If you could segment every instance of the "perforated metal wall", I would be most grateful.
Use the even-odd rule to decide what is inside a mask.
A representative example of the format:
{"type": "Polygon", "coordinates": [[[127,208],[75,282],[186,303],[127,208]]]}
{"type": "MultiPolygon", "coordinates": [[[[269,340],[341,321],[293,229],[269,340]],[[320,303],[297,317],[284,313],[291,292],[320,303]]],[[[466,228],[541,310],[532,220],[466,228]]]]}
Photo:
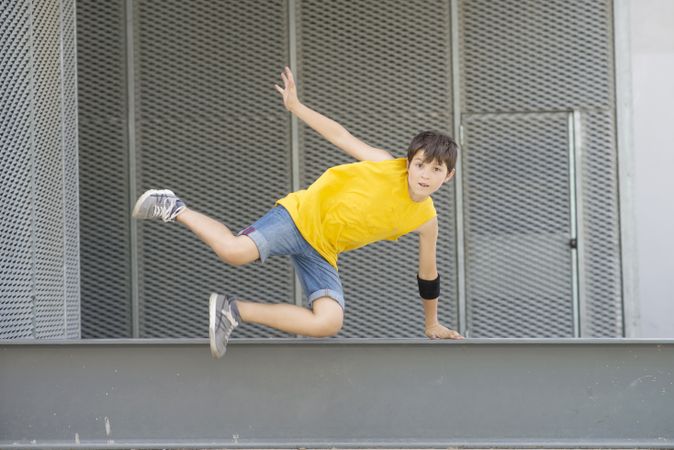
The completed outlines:
{"type": "MultiPolygon", "coordinates": [[[[581,330],[583,337],[622,336],[622,306],[620,290],[620,254],[618,226],[617,189],[612,41],[612,13],[610,1],[506,1],[468,0],[460,2],[461,46],[461,108],[463,114],[500,113],[515,117],[517,112],[580,111],[581,139],[579,143],[580,170],[578,174],[578,189],[581,330]]],[[[548,188],[551,175],[564,168],[556,161],[567,149],[548,140],[555,134],[543,135],[523,148],[514,144],[518,142],[517,134],[530,136],[539,135],[535,126],[526,130],[485,128],[468,132],[485,148],[473,148],[469,142],[464,147],[464,159],[469,162],[487,156],[492,161],[499,160],[507,153],[507,167],[520,167],[523,161],[531,161],[531,170],[540,170],[538,189],[548,188]],[[490,142],[494,132],[502,137],[496,142],[490,142]]],[[[525,324],[508,332],[512,335],[542,336],[568,332],[568,321],[557,322],[563,310],[546,303],[531,302],[538,295],[530,295],[531,306],[523,317],[520,308],[513,309],[512,279],[492,279],[490,297],[472,305],[473,314],[481,311],[486,317],[499,310],[503,321],[488,326],[474,314],[469,325],[483,336],[502,336],[506,331],[500,324],[525,324]],[[541,318],[555,319],[555,327],[541,318]]],[[[534,259],[535,267],[521,267],[520,275],[539,276],[540,264],[561,250],[554,246],[534,259]]],[[[488,187],[494,179],[478,171],[466,176],[466,185],[488,187]]],[[[549,273],[539,279],[539,296],[554,292],[559,287],[549,273]]],[[[486,266],[478,266],[468,258],[468,279],[481,280],[486,266]]],[[[528,220],[531,216],[515,209],[505,220],[512,225],[528,220]]],[[[481,226],[487,234],[499,231],[492,217],[486,217],[481,226]]],[[[481,208],[467,195],[465,210],[467,217],[481,208]]],[[[520,182],[521,173],[516,170],[502,188],[508,189],[520,182]]],[[[533,193],[520,198],[520,203],[537,201],[533,193]]],[[[510,248],[511,255],[519,255],[522,247],[510,248]]],[[[468,296],[467,303],[471,304],[474,299],[468,296]]]]}
{"type": "Polygon", "coordinates": [[[75,0],[61,1],[62,71],[62,111],[61,115],[62,131],[64,187],[64,236],[65,268],[66,327],[66,338],[79,338],[81,334],[80,237],[79,212],[79,187],[77,107],[77,73],[75,23],[75,0]]]}
{"type": "Polygon", "coordinates": [[[82,303],[82,335],[86,338],[119,338],[132,336],[129,207],[129,174],[127,125],[125,1],[115,0],[100,2],[91,0],[77,2],[79,119],[80,162],[80,218],[82,275],[81,279],[82,303]]]}
{"type": "MultiPolygon", "coordinates": [[[[366,142],[402,157],[411,138],[421,130],[434,129],[453,134],[452,51],[450,1],[375,2],[319,1],[230,2],[134,0],[128,44],[123,1],[100,3],[79,0],[86,42],[80,44],[82,172],[82,250],[85,329],[94,337],[116,337],[132,333],[132,261],[137,263],[141,337],[193,337],[206,335],[206,301],[211,291],[234,292],[245,298],[269,302],[294,301],[292,266],[284,258],[272,258],[264,266],[228,267],[181,225],[129,221],[130,200],[147,188],[170,187],[193,207],[221,221],[235,232],[254,222],[291,189],[290,121],[273,87],[283,66],[289,62],[290,35],[295,38],[300,96],[305,103],[337,121],[366,142]],[[133,102],[127,103],[126,82],[131,82],[133,102]],[[137,246],[131,249],[133,227],[138,227],[137,246]],[[293,14],[295,28],[289,28],[288,15],[293,14]],[[135,118],[128,136],[126,121],[135,118]]],[[[571,207],[568,114],[580,112],[578,199],[580,328],[584,337],[622,335],[615,148],[611,11],[610,1],[507,1],[465,0],[458,3],[459,105],[466,141],[459,156],[465,160],[464,207],[467,324],[472,336],[572,336],[574,278],[568,246],[571,207]],[[519,172],[507,178],[512,164],[519,164],[519,172]],[[515,202],[510,209],[495,199],[515,202]],[[516,147],[520,154],[502,153],[516,147]]],[[[423,313],[416,287],[417,238],[413,234],[394,242],[382,242],[339,256],[348,312],[341,337],[421,337],[423,313]]],[[[440,319],[449,326],[458,327],[458,270],[456,235],[455,186],[451,182],[433,197],[441,221],[437,264],[443,280],[440,319]]],[[[353,161],[300,122],[300,187],[305,188],[330,166],[353,161]]],[[[282,336],[261,327],[246,326],[237,337],[282,336]]]]}
{"type": "MultiPolygon", "coordinates": [[[[283,1],[260,2],[154,1],[136,1],[134,28],[136,80],[136,152],[138,194],[149,188],[164,187],[172,189],[192,207],[221,221],[235,233],[249,225],[273,206],[274,201],[290,190],[289,118],[272,85],[288,58],[288,37],[286,8],[283,1]]],[[[140,322],[142,337],[207,336],[207,302],[211,291],[233,293],[242,297],[267,302],[287,302],[293,299],[292,269],[288,259],[271,259],[261,266],[231,267],[218,260],[214,253],[182,226],[140,222],[139,226],[140,322]]],[[[237,337],[278,336],[283,334],[246,324],[237,337]]]]}
{"type": "Polygon", "coordinates": [[[0,55],[2,59],[2,105],[1,138],[2,196],[6,212],[0,220],[1,265],[0,302],[0,338],[48,338],[79,337],[79,281],[77,177],[76,103],[74,19],[74,3],[70,0],[59,1],[27,1],[4,3],[0,22],[3,50],[0,55]]]}
{"type": "MultiPolygon", "coordinates": [[[[389,150],[397,157],[405,156],[407,146],[417,132],[433,129],[452,134],[451,49],[449,3],[442,1],[414,1],[383,4],[377,1],[310,1],[298,2],[298,72],[303,101],[342,124],[353,134],[374,146],[389,150]]],[[[397,242],[380,242],[354,252],[342,254],[339,259],[340,273],[344,287],[348,312],[340,337],[423,337],[423,312],[415,277],[418,265],[417,235],[406,235],[397,242]]],[[[437,248],[438,270],[442,275],[442,297],[439,308],[439,319],[449,326],[456,326],[456,293],[454,188],[451,182],[433,196],[440,223],[440,235],[437,248]]],[[[302,189],[307,186],[330,166],[354,161],[303,124],[300,128],[301,168],[302,189]]]]}
{"type": "Polygon", "coordinates": [[[7,210],[14,213],[0,215],[0,229],[2,293],[0,297],[0,307],[3,317],[0,332],[2,338],[32,337],[33,282],[32,217],[32,168],[33,142],[32,138],[33,114],[31,101],[32,91],[31,75],[32,63],[30,52],[31,18],[30,2],[21,2],[8,6],[4,13],[6,17],[0,22],[3,50],[0,54],[1,65],[14,77],[3,75],[0,79],[2,102],[2,114],[0,140],[1,144],[2,190],[7,210]]]}
{"type": "Polygon", "coordinates": [[[621,287],[620,240],[616,146],[615,141],[615,115],[613,111],[588,111],[582,115],[581,131],[582,135],[582,169],[579,175],[582,193],[580,231],[584,237],[579,248],[583,262],[580,281],[581,307],[581,328],[583,337],[614,337],[623,335],[623,315],[621,287]]]}
{"type": "Polygon", "coordinates": [[[470,150],[464,154],[465,241],[466,245],[466,284],[469,331],[471,337],[574,337],[572,251],[569,244],[572,236],[569,145],[569,116],[564,113],[544,114],[492,115],[464,116],[465,147],[470,150]]]}
{"type": "Polygon", "coordinates": [[[507,0],[495,2],[487,0],[460,0],[461,52],[461,109],[470,113],[485,112],[541,111],[592,108],[613,109],[612,9],[610,0],[585,1],[581,0],[507,0]]]}

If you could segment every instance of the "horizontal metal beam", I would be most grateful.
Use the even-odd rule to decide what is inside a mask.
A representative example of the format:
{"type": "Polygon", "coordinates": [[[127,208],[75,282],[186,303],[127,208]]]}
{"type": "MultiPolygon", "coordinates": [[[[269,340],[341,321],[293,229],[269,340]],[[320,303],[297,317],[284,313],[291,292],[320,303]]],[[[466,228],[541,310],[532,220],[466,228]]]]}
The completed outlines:
{"type": "Polygon", "coordinates": [[[206,340],[54,341],[0,341],[0,448],[171,448],[360,447],[419,448],[476,447],[499,448],[669,448],[674,446],[674,340],[511,340],[467,339],[463,341],[290,339],[286,340],[235,340],[222,360],[211,360],[206,340]]]}

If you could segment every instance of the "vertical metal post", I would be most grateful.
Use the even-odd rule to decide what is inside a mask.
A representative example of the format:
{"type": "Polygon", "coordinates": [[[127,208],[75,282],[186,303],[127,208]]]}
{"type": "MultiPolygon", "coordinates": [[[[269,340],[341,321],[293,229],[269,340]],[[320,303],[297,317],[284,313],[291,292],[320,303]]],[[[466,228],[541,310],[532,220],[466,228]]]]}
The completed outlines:
{"type": "MultiPolygon", "coordinates": [[[[461,154],[456,163],[455,183],[455,203],[456,207],[455,214],[456,221],[457,281],[458,315],[457,319],[459,332],[464,336],[468,333],[467,314],[465,290],[464,232],[463,221],[463,186],[462,159],[461,154]]],[[[461,153],[464,149],[463,144],[463,131],[461,123],[460,83],[459,54],[460,50],[459,41],[459,13],[458,0],[451,0],[450,8],[451,22],[452,81],[453,111],[453,130],[455,139],[460,145],[461,153]]]]}
{"type": "Polygon", "coordinates": [[[30,133],[30,194],[31,230],[30,237],[31,243],[30,247],[31,253],[31,338],[37,338],[36,329],[37,322],[36,319],[36,269],[37,265],[36,258],[36,172],[35,164],[36,158],[36,131],[35,76],[35,60],[34,11],[33,2],[29,0],[28,5],[29,31],[28,29],[30,67],[29,72],[30,95],[29,102],[30,107],[29,111],[30,117],[29,121],[30,133]]]}
{"type": "Polygon", "coordinates": [[[583,331],[582,325],[586,309],[583,299],[584,273],[583,254],[584,236],[582,230],[583,219],[582,204],[582,185],[579,174],[582,174],[582,141],[581,118],[580,112],[576,110],[569,114],[569,169],[570,191],[570,231],[571,237],[576,243],[575,248],[571,248],[572,276],[572,285],[574,337],[582,337],[583,331]]]}
{"type": "MultiPolygon", "coordinates": [[[[75,124],[74,129],[77,134],[79,131],[79,116],[77,112],[79,111],[79,100],[77,88],[78,84],[77,66],[78,68],[77,53],[77,1],[75,0],[72,5],[72,13],[73,39],[72,44],[74,47],[72,55],[74,67],[73,72],[75,103],[75,110],[73,117],[75,124]]],[[[77,295],[78,306],[77,304],[77,339],[81,339],[82,322],[81,317],[81,264],[78,260],[77,265],[78,278],[77,295]]],[[[76,191],[79,195],[80,186],[79,179],[79,140],[76,134],[74,139],[75,143],[75,147],[76,167],[78,167],[78,176],[75,181],[76,191]]],[[[81,233],[78,229],[77,250],[77,256],[81,255],[81,233]]],[[[80,214],[79,197],[77,202],[78,212],[78,217],[80,214]]]]}
{"type": "MultiPolygon", "coordinates": [[[[135,126],[135,95],[134,32],[134,0],[126,0],[125,8],[126,64],[127,112],[127,136],[129,167],[129,204],[134,205],[137,193],[136,178],[136,149],[135,126]]],[[[130,245],[131,304],[132,338],[138,338],[140,334],[139,329],[139,285],[138,262],[138,235],[137,222],[129,216],[130,245]]]]}
{"type": "Polygon", "coordinates": [[[634,210],[634,172],[635,168],[633,148],[632,115],[632,86],[630,48],[630,0],[614,0],[613,5],[614,35],[616,114],[617,136],[618,187],[620,218],[620,238],[622,278],[623,314],[623,332],[625,337],[631,338],[640,337],[640,311],[638,299],[638,281],[636,241],[636,222],[634,210]]]}
{"type": "Polygon", "coordinates": [[[67,321],[68,303],[67,278],[66,248],[67,250],[67,224],[66,213],[67,209],[66,200],[66,180],[65,133],[65,100],[64,95],[65,87],[64,78],[65,74],[64,65],[64,36],[63,23],[64,19],[63,0],[59,1],[59,54],[60,76],[60,116],[61,120],[60,129],[61,153],[62,173],[61,171],[62,183],[62,215],[63,225],[62,229],[63,235],[63,300],[63,338],[67,338],[68,320],[67,321]]]}
{"type": "MultiPolygon", "coordinates": [[[[297,117],[291,114],[290,124],[291,128],[290,136],[291,138],[291,165],[292,191],[300,190],[299,135],[299,126],[297,117]]],[[[288,29],[289,33],[288,37],[289,47],[289,65],[294,74],[296,74],[298,65],[297,56],[297,34],[296,17],[297,7],[296,0],[288,0],[288,29]]],[[[294,300],[296,305],[302,306],[302,287],[293,269],[294,291],[294,300]]]]}

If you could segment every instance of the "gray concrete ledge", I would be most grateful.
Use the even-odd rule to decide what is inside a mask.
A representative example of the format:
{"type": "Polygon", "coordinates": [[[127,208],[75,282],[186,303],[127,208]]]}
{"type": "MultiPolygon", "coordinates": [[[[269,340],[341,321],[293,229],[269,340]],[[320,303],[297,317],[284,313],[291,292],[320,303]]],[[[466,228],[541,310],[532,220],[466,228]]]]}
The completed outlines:
{"type": "Polygon", "coordinates": [[[0,448],[547,448],[674,448],[674,340],[610,339],[523,340],[469,339],[463,341],[298,339],[278,340],[236,340],[222,360],[211,359],[206,339],[175,340],[0,341],[0,448]]]}

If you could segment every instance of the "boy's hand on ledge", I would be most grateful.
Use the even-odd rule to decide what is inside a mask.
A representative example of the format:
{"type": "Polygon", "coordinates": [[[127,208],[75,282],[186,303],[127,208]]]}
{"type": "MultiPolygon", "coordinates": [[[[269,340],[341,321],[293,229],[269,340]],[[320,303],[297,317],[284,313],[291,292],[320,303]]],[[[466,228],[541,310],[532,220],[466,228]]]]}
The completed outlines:
{"type": "Polygon", "coordinates": [[[438,323],[426,327],[425,331],[425,335],[431,339],[453,339],[457,340],[464,339],[457,331],[449,329],[446,327],[438,323]]]}
{"type": "Polygon", "coordinates": [[[281,74],[284,84],[284,89],[275,84],[275,87],[282,96],[283,97],[284,105],[288,111],[293,112],[294,110],[300,103],[297,96],[296,86],[293,75],[290,69],[286,66],[284,70],[281,74]]]}

